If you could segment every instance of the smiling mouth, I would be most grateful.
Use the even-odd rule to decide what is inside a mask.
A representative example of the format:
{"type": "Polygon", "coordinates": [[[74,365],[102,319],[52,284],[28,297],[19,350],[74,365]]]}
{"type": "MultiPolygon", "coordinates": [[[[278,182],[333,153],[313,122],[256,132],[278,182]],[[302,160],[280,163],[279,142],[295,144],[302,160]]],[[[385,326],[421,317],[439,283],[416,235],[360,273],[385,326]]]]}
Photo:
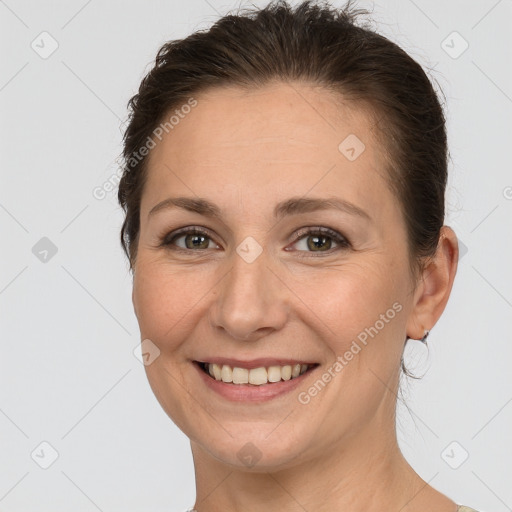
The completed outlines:
{"type": "Polygon", "coordinates": [[[232,366],[225,364],[208,363],[196,361],[194,363],[198,365],[200,369],[214,380],[236,385],[249,384],[257,386],[291,380],[299,377],[316,367],[319,363],[311,364],[297,364],[254,368],[250,369],[232,366]]]}

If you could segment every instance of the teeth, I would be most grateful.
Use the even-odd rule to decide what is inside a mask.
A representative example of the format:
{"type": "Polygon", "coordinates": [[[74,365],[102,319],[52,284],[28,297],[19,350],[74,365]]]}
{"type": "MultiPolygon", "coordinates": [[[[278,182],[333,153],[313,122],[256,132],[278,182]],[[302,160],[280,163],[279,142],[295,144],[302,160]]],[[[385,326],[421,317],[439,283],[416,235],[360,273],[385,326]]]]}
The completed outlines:
{"type": "MultiPolygon", "coordinates": [[[[269,381],[267,379],[268,373],[265,367],[251,369],[248,374],[249,383],[255,385],[260,385],[265,384],[269,381]]],[[[218,366],[217,364],[213,366],[218,366]]]]}
{"type": "Polygon", "coordinates": [[[233,381],[232,376],[232,371],[230,367],[226,365],[223,365],[221,371],[221,380],[226,383],[232,382],[233,381]]]}
{"type": "Polygon", "coordinates": [[[235,384],[247,384],[249,381],[249,370],[243,368],[235,367],[232,371],[232,382],[235,384]]]}
{"type": "Polygon", "coordinates": [[[217,380],[227,383],[240,384],[265,385],[263,384],[278,382],[282,380],[286,381],[297,377],[305,372],[308,368],[307,364],[299,364],[280,366],[271,366],[267,368],[263,367],[248,370],[248,369],[236,367],[231,367],[228,365],[220,365],[213,363],[205,363],[205,367],[210,375],[217,380]]]}
{"type": "Polygon", "coordinates": [[[279,366],[270,366],[267,371],[268,373],[268,382],[277,382],[281,380],[281,367],[279,366]]]}
{"type": "Polygon", "coordinates": [[[219,365],[207,365],[211,368],[209,369],[213,369],[213,377],[217,380],[221,380],[221,367],[220,369],[219,365]]]}
{"type": "Polygon", "coordinates": [[[291,365],[285,365],[287,366],[283,366],[281,370],[281,378],[286,381],[291,379],[292,369],[291,365]]]}

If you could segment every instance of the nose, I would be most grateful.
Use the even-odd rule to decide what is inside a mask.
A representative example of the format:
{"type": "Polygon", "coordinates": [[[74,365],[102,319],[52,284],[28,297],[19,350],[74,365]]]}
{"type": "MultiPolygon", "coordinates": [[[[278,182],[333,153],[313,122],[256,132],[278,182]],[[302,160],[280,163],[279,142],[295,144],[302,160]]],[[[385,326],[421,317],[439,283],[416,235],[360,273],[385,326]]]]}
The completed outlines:
{"type": "Polygon", "coordinates": [[[289,299],[291,293],[283,283],[283,279],[276,268],[271,268],[265,250],[252,262],[245,261],[237,252],[233,251],[232,265],[226,276],[218,284],[218,294],[209,311],[210,321],[216,331],[222,330],[234,339],[248,341],[255,341],[280,329],[286,324],[290,304],[289,299]]]}

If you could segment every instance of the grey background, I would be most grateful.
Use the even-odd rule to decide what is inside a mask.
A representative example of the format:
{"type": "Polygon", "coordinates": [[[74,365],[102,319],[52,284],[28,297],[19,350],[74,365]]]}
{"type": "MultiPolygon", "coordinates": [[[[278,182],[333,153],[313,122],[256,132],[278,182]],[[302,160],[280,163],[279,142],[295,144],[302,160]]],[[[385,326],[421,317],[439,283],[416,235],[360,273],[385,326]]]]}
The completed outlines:
{"type": "MultiPolygon", "coordinates": [[[[198,0],[184,2],[79,0],[52,2],[0,0],[0,109],[1,184],[0,191],[1,266],[0,283],[1,354],[0,359],[0,510],[4,512],[180,511],[194,504],[194,471],[187,439],[162,411],[147,383],[143,366],[133,353],[140,340],[131,302],[131,277],[117,238],[122,220],[114,191],[97,200],[92,191],[115,176],[127,101],[134,93],[162,43],[205,27],[238,3],[198,0]],[[41,466],[51,462],[54,449],[59,457],[45,470],[41,466]]],[[[418,474],[459,503],[488,512],[512,511],[512,378],[512,277],[511,262],[512,175],[510,166],[512,95],[512,0],[451,1],[397,0],[358,3],[373,8],[378,30],[400,44],[436,78],[446,94],[451,156],[446,223],[454,227],[464,247],[452,296],[442,318],[430,333],[430,351],[412,340],[407,350],[407,365],[424,379],[403,386],[409,409],[399,405],[398,432],[401,447],[418,474]]]]}

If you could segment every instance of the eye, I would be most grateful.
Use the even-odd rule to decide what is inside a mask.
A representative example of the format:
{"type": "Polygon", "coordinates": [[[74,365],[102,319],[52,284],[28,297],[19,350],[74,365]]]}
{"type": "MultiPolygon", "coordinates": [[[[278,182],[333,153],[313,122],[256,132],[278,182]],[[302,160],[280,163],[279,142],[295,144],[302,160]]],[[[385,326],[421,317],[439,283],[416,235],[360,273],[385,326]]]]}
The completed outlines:
{"type": "Polygon", "coordinates": [[[210,249],[211,242],[218,247],[218,245],[213,242],[208,232],[202,228],[196,227],[190,227],[188,228],[184,228],[171,233],[164,238],[161,245],[171,249],[186,250],[193,250],[210,249]],[[183,246],[177,243],[179,240],[183,240],[183,246]]]}
{"type": "MultiPolygon", "coordinates": [[[[350,243],[343,235],[329,228],[323,227],[308,227],[310,228],[305,228],[296,233],[294,245],[299,246],[299,251],[302,252],[325,253],[331,254],[336,251],[350,248],[350,243]],[[335,246],[333,249],[333,243],[334,242],[335,246]]],[[[291,250],[287,248],[286,250],[291,250]]]]}
{"type": "MultiPolygon", "coordinates": [[[[298,252],[321,253],[331,254],[336,251],[350,248],[351,244],[345,237],[336,231],[326,227],[308,227],[300,230],[295,234],[293,245],[299,245],[298,252]]],[[[215,243],[207,230],[196,226],[192,226],[172,232],[164,237],[160,245],[169,249],[188,252],[205,250],[220,247],[215,243]],[[211,247],[212,243],[215,247],[211,247]]],[[[288,247],[284,250],[291,251],[288,247]]]]}

